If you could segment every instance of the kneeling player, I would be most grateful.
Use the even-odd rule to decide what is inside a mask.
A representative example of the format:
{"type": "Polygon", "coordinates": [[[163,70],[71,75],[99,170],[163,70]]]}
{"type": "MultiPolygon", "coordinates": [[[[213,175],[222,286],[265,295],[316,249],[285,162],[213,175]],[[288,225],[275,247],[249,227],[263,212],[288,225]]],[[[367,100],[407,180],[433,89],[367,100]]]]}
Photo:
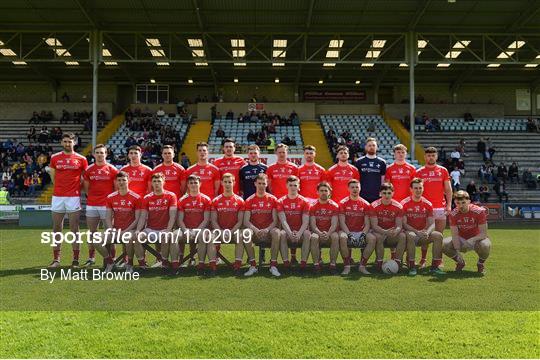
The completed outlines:
{"type": "Polygon", "coordinates": [[[456,271],[461,271],[465,266],[465,262],[459,252],[466,252],[473,249],[478,255],[477,269],[479,273],[484,274],[485,262],[489,256],[491,248],[491,242],[487,235],[487,215],[485,209],[471,203],[469,195],[466,191],[459,191],[454,194],[454,199],[456,207],[450,214],[450,227],[452,236],[444,239],[443,244],[443,252],[456,262],[456,271]]]}
{"type": "Polygon", "coordinates": [[[402,230],[402,224],[403,210],[400,203],[392,199],[394,193],[394,189],[392,183],[384,183],[381,187],[380,194],[381,198],[372,203],[372,213],[370,217],[371,226],[374,231],[377,240],[376,249],[376,267],[381,272],[385,247],[396,249],[396,257],[395,261],[401,266],[401,260],[405,251],[406,239],[405,235],[402,230]]]}
{"type": "MultiPolygon", "coordinates": [[[[245,244],[243,234],[242,227],[244,215],[244,200],[233,192],[234,184],[234,176],[229,173],[223,174],[221,183],[223,187],[223,193],[213,199],[212,204],[211,220],[213,231],[213,237],[212,241],[216,245],[223,242],[227,243],[231,241],[235,242],[235,261],[233,267],[236,275],[240,275],[240,270],[242,263],[243,253],[245,244]]],[[[250,268],[243,275],[250,276],[257,272],[256,262],[253,257],[250,261],[250,268]]]]}
{"type": "Polygon", "coordinates": [[[301,271],[305,270],[310,250],[310,238],[311,234],[309,230],[309,212],[310,204],[308,200],[299,194],[300,181],[298,177],[292,175],[287,178],[287,186],[288,194],[279,199],[278,206],[278,215],[282,228],[280,236],[280,243],[281,253],[285,268],[290,266],[288,255],[288,248],[295,249],[301,246],[301,258],[300,267],[301,271]]]}
{"type": "Polygon", "coordinates": [[[348,275],[350,272],[350,265],[351,259],[349,249],[355,247],[363,249],[362,253],[363,255],[359,267],[359,271],[363,273],[367,272],[365,266],[369,257],[375,248],[376,242],[376,238],[370,231],[370,224],[369,215],[371,208],[370,203],[360,197],[360,182],[355,179],[351,179],[348,183],[349,195],[340,202],[339,222],[340,228],[339,236],[340,240],[340,249],[344,262],[344,269],[341,275],[348,275]]]}
{"type": "MultiPolygon", "coordinates": [[[[208,275],[215,276],[216,268],[216,257],[215,259],[216,250],[211,238],[206,238],[206,232],[203,231],[209,227],[211,204],[211,199],[200,192],[200,178],[196,175],[188,175],[187,182],[188,193],[181,197],[178,202],[178,222],[179,228],[175,235],[181,241],[181,245],[189,242],[189,244],[196,243],[199,261],[198,268],[199,274],[203,274],[205,267],[205,261],[207,255],[208,257],[211,271],[208,275]]],[[[178,272],[182,268],[178,268],[178,272]]]]}
{"type": "MultiPolygon", "coordinates": [[[[135,231],[139,220],[141,209],[141,197],[133,191],[129,190],[128,179],[128,174],[121,170],[115,177],[116,186],[118,190],[107,196],[106,203],[106,212],[105,223],[106,229],[120,229],[121,233],[130,233],[127,236],[129,242],[125,245],[127,256],[127,263],[124,270],[129,273],[133,273],[133,268],[134,246],[136,242],[135,231]]],[[[96,247],[98,251],[106,260],[106,272],[112,271],[114,260],[114,254],[113,250],[115,245],[105,238],[105,243],[96,247]]],[[[142,256],[139,261],[140,267],[147,267],[142,256]]]]}
{"type": "Polygon", "coordinates": [[[253,231],[252,241],[246,245],[246,251],[250,260],[255,258],[254,245],[265,244],[271,246],[271,256],[270,273],[274,276],[278,277],[281,275],[277,268],[277,259],[280,248],[280,233],[277,227],[277,201],[276,197],[266,192],[268,181],[267,174],[258,174],[255,181],[256,193],[249,197],[245,202],[244,227],[253,231]]]}
{"type": "Polygon", "coordinates": [[[172,235],[173,228],[176,221],[177,209],[177,199],[175,194],[169,191],[164,190],[165,176],[161,173],[156,173],[151,176],[153,191],[144,197],[142,203],[142,210],[137,229],[138,240],[136,244],[137,256],[139,260],[144,259],[144,253],[142,243],[146,242],[150,243],[155,242],[161,244],[162,269],[167,269],[169,265],[168,257],[170,252],[172,264],[172,273],[175,273],[179,265],[179,245],[172,235]]]}
{"type": "Polygon", "coordinates": [[[336,263],[339,247],[338,219],[339,207],[334,201],[330,199],[332,188],[326,181],[320,183],[317,187],[319,199],[310,208],[310,222],[312,234],[310,238],[311,252],[314,265],[314,272],[317,273],[321,271],[320,260],[320,246],[330,246],[330,270],[332,274],[337,274],[336,263]]]}
{"type": "Polygon", "coordinates": [[[408,260],[409,275],[414,277],[417,273],[415,261],[415,250],[417,245],[423,247],[433,242],[432,253],[432,263],[430,271],[437,275],[441,275],[445,273],[439,269],[442,257],[442,245],[443,235],[439,232],[435,230],[435,224],[433,216],[433,208],[431,203],[422,196],[424,191],[423,180],[419,178],[415,178],[411,181],[410,186],[412,195],[404,199],[401,203],[403,210],[403,227],[405,231],[407,243],[406,244],[408,260]]]}

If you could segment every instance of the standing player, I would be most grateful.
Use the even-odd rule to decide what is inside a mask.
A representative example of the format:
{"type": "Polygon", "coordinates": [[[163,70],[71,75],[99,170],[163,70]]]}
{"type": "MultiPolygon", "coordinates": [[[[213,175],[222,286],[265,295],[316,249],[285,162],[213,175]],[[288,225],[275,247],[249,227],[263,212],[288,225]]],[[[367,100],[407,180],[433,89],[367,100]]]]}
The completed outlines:
{"type": "MultiPolygon", "coordinates": [[[[84,172],[88,166],[86,158],[74,151],[74,140],[75,136],[71,133],[62,135],[62,151],[52,155],[50,163],[50,173],[51,181],[54,185],[53,194],[51,205],[53,228],[53,232],[58,233],[62,232],[65,215],[68,215],[70,231],[77,235],[79,231],[79,218],[81,207],[80,195],[81,191],[81,184],[84,172]]],[[[49,267],[55,268],[60,266],[60,255],[61,243],[53,248],[53,260],[49,267]]],[[[72,267],[79,268],[79,258],[80,246],[76,241],[72,243],[73,254],[72,267]]]]}
{"type": "Polygon", "coordinates": [[[177,199],[175,194],[164,189],[165,177],[162,173],[157,173],[152,175],[152,191],[145,196],[142,201],[142,212],[137,227],[139,245],[138,243],[139,251],[138,258],[141,259],[142,253],[142,243],[146,241],[152,243],[161,244],[161,260],[163,269],[169,268],[169,254],[170,252],[172,263],[172,273],[175,273],[179,266],[178,251],[178,244],[173,241],[172,231],[176,221],[177,209],[177,199]]]}
{"type": "Polygon", "coordinates": [[[165,182],[164,189],[174,193],[179,199],[185,192],[185,169],[179,164],[174,161],[175,152],[173,146],[169,145],[164,145],[162,149],[162,156],[163,162],[154,168],[152,174],[161,173],[165,176],[165,182]]]}
{"type": "Polygon", "coordinates": [[[220,183],[220,176],[219,169],[215,165],[208,163],[208,144],[205,142],[201,142],[196,145],[198,159],[197,163],[193,165],[186,170],[186,178],[190,175],[196,175],[200,178],[201,184],[200,191],[207,196],[212,199],[218,194],[220,183]]]}
{"type": "MultiPolygon", "coordinates": [[[[220,179],[223,174],[228,173],[232,174],[235,177],[234,188],[233,190],[235,194],[240,195],[240,169],[246,164],[243,158],[234,155],[235,153],[235,144],[234,139],[226,138],[223,143],[223,149],[224,153],[223,157],[217,159],[212,163],[220,170],[220,179]]],[[[223,192],[223,188],[220,186],[219,194],[223,192]]]]}
{"type": "Polygon", "coordinates": [[[287,183],[288,194],[278,200],[278,215],[281,225],[281,255],[286,269],[290,264],[288,258],[288,248],[295,249],[301,245],[301,260],[300,264],[301,272],[305,270],[310,250],[310,238],[311,234],[309,230],[309,212],[310,204],[303,196],[299,195],[299,190],[300,182],[297,176],[289,176],[287,183]]]}
{"type": "Polygon", "coordinates": [[[357,168],[348,162],[349,156],[349,149],[345,146],[339,146],[337,150],[337,155],[338,163],[332,166],[327,172],[327,180],[333,190],[332,197],[333,201],[339,202],[349,195],[348,188],[348,182],[352,179],[360,180],[360,175],[357,168]]]}
{"type": "MultiPolygon", "coordinates": [[[[207,255],[210,263],[210,271],[209,275],[215,275],[216,270],[215,247],[212,241],[204,241],[203,235],[202,231],[209,228],[211,205],[211,199],[200,192],[200,178],[195,175],[190,175],[187,179],[187,186],[188,192],[178,200],[178,222],[181,242],[180,247],[189,241],[190,245],[196,241],[199,262],[198,267],[199,274],[203,274],[205,267],[205,260],[207,255]]],[[[179,260],[183,260],[183,255],[180,251],[179,260]]]]}
{"type": "MultiPolygon", "coordinates": [[[[417,170],[416,176],[424,181],[424,197],[432,203],[435,223],[435,230],[442,234],[446,226],[446,216],[451,212],[452,194],[452,189],[449,174],[446,168],[436,164],[438,156],[437,149],[433,147],[428,147],[425,151],[425,165],[417,170]]],[[[420,264],[420,269],[425,267],[428,246],[426,245],[422,250],[420,264]]]]}
{"type": "MultiPolygon", "coordinates": [[[[360,246],[364,247],[363,253],[369,258],[376,245],[376,238],[370,231],[370,221],[369,216],[371,209],[370,203],[360,197],[360,182],[355,179],[351,179],[348,184],[349,193],[350,195],[342,200],[339,205],[340,207],[339,221],[340,227],[340,248],[342,256],[344,260],[344,269],[341,275],[348,275],[350,272],[350,265],[351,259],[348,247],[348,243],[349,239],[358,243],[365,242],[360,246]]],[[[365,264],[363,269],[365,271],[365,264]]]]}
{"type": "Polygon", "coordinates": [[[310,242],[312,258],[314,263],[314,272],[319,273],[321,269],[320,263],[321,245],[325,245],[330,247],[330,270],[332,274],[337,274],[336,264],[339,248],[339,228],[338,223],[339,207],[337,203],[330,199],[332,190],[331,186],[326,182],[321,182],[318,186],[318,200],[310,208],[310,218],[311,232],[310,242]]]}
{"type": "Polygon", "coordinates": [[[439,269],[442,258],[442,246],[443,236],[440,232],[436,231],[433,216],[433,208],[430,202],[423,197],[424,188],[422,179],[416,178],[411,181],[410,186],[412,195],[401,202],[404,214],[403,219],[403,227],[405,231],[409,273],[410,276],[414,276],[418,273],[415,264],[415,250],[416,246],[423,246],[433,242],[431,272],[437,275],[442,275],[445,273],[439,269]]]}
{"type": "Polygon", "coordinates": [[[240,170],[239,176],[240,180],[240,191],[242,194],[244,200],[248,198],[256,192],[255,184],[255,180],[260,173],[266,173],[268,166],[260,162],[260,150],[259,146],[254,144],[248,146],[248,160],[247,164],[243,166],[240,170]]]}
{"type": "Polygon", "coordinates": [[[378,199],[379,199],[380,187],[384,182],[386,170],[386,161],[383,159],[377,156],[377,150],[378,148],[376,138],[367,138],[365,146],[365,151],[366,155],[361,157],[356,161],[355,166],[357,167],[360,174],[360,181],[361,189],[360,196],[367,201],[371,203],[378,199]]]}
{"type": "Polygon", "coordinates": [[[400,203],[392,199],[394,193],[394,189],[391,183],[381,184],[380,199],[371,204],[372,208],[370,219],[372,228],[377,239],[376,248],[376,267],[381,272],[384,255],[384,247],[396,248],[395,260],[401,267],[401,262],[406,244],[406,236],[402,230],[403,214],[403,209],[400,203]]]}
{"type": "Polygon", "coordinates": [[[252,241],[246,245],[246,251],[250,259],[255,259],[254,245],[266,244],[271,246],[271,254],[270,273],[274,276],[278,277],[281,275],[277,268],[277,259],[280,248],[280,230],[276,227],[277,223],[277,201],[276,197],[266,192],[268,182],[266,174],[259,174],[255,182],[256,188],[256,193],[248,198],[245,202],[244,222],[244,226],[252,231],[252,241]]]}
{"type": "MultiPolygon", "coordinates": [[[[114,191],[114,183],[118,170],[106,161],[107,151],[106,145],[99,144],[95,146],[93,151],[95,162],[89,166],[84,174],[84,180],[83,184],[84,190],[87,196],[86,215],[86,219],[87,225],[91,234],[97,232],[100,221],[105,221],[106,215],[106,208],[107,196],[114,191]]],[[[95,249],[93,242],[89,242],[89,256],[84,266],[92,266],[95,262],[95,249]]],[[[111,255],[115,255],[114,249],[111,255]]],[[[113,249],[115,245],[111,245],[113,249]]]]}
{"type": "Polygon", "coordinates": [[[151,182],[152,170],[148,166],[141,164],[141,147],[137,145],[133,145],[129,147],[128,152],[129,164],[121,168],[121,171],[128,173],[130,190],[135,192],[142,198],[151,191],[151,182]]]}
{"type": "Polygon", "coordinates": [[[469,195],[466,191],[461,191],[456,192],[454,199],[456,207],[450,214],[450,227],[452,236],[444,239],[443,244],[443,249],[444,253],[456,262],[456,271],[461,271],[465,266],[465,262],[459,252],[465,253],[470,250],[474,250],[479,257],[477,263],[477,272],[483,274],[485,270],[485,261],[489,256],[491,248],[491,242],[487,234],[487,215],[485,209],[471,203],[469,195]]]}
{"type": "MultiPolygon", "coordinates": [[[[222,194],[213,199],[212,204],[211,220],[214,236],[212,240],[215,243],[222,241],[235,241],[235,261],[233,267],[236,275],[240,275],[240,270],[242,263],[244,248],[245,245],[242,236],[240,236],[244,217],[244,200],[233,192],[234,182],[234,176],[227,173],[223,175],[221,182],[224,190],[222,194]]],[[[249,260],[250,264],[248,271],[244,273],[244,276],[251,276],[257,272],[256,262],[254,258],[249,260]]]]}
{"type": "MultiPolygon", "coordinates": [[[[129,232],[131,238],[126,246],[127,260],[125,271],[129,273],[133,273],[133,261],[136,242],[137,240],[135,234],[140,215],[142,203],[142,198],[137,194],[129,189],[128,182],[129,184],[128,173],[121,171],[116,174],[115,184],[118,190],[107,196],[106,203],[107,215],[106,213],[105,225],[107,229],[120,229],[122,233],[129,232]]],[[[116,246],[108,241],[107,246],[97,247],[98,250],[106,260],[107,266],[106,270],[111,272],[114,260],[114,255],[111,250],[116,246]]],[[[140,253],[139,264],[142,268],[146,268],[146,264],[141,251],[140,253]]]]}
{"type": "Polygon", "coordinates": [[[416,172],[415,167],[406,161],[407,153],[407,147],[402,144],[394,145],[393,152],[394,150],[394,162],[386,168],[385,180],[393,185],[395,190],[394,195],[394,199],[399,202],[410,196],[410,183],[415,178],[416,172]]]}
{"type": "Polygon", "coordinates": [[[298,172],[298,177],[300,180],[300,194],[313,204],[318,199],[317,186],[321,181],[326,181],[326,170],[321,166],[315,162],[316,152],[316,148],[311,145],[304,146],[304,164],[299,167],[298,172]]]}
{"type": "Polygon", "coordinates": [[[288,146],[281,143],[276,146],[277,162],[269,166],[267,170],[267,173],[269,181],[269,190],[276,198],[280,198],[286,195],[288,191],[286,186],[288,177],[292,175],[298,176],[298,167],[287,160],[288,154],[288,146]]]}

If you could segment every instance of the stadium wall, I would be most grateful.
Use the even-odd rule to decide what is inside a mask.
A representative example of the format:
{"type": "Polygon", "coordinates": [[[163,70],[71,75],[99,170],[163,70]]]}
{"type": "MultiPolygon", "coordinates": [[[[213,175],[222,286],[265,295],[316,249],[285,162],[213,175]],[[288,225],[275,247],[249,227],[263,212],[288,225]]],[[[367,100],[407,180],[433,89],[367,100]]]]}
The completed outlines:
{"type": "MultiPolygon", "coordinates": [[[[473,116],[480,117],[504,117],[505,113],[504,109],[504,105],[500,104],[416,104],[416,114],[421,115],[425,112],[430,117],[462,117],[466,112],[470,112],[473,116]]],[[[384,112],[395,118],[402,119],[409,114],[409,104],[384,104],[384,112]]]]}
{"type": "MultiPolygon", "coordinates": [[[[265,111],[287,116],[294,110],[296,111],[302,121],[306,121],[315,120],[315,103],[273,103],[269,102],[267,103],[262,103],[265,111]]],[[[248,102],[237,103],[231,102],[216,103],[210,102],[212,103],[197,103],[197,110],[198,118],[204,120],[211,120],[211,108],[215,103],[217,107],[217,112],[220,112],[224,116],[230,110],[234,111],[235,117],[240,113],[244,113],[248,111],[248,102]]]]}
{"type": "MultiPolygon", "coordinates": [[[[0,85],[0,102],[62,102],[62,97],[65,91],[69,96],[71,102],[92,102],[92,82],[68,82],[60,83],[55,92],[50,83],[42,82],[2,82],[0,85]]],[[[117,97],[118,85],[111,83],[100,83],[98,89],[98,101],[114,103],[117,97]]]]}
{"type": "Polygon", "coordinates": [[[315,104],[315,112],[317,117],[323,114],[358,114],[375,115],[380,114],[380,106],[371,104],[363,104],[359,105],[355,104],[344,104],[340,105],[334,104],[315,104]]]}
{"type": "MultiPolygon", "coordinates": [[[[39,112],[43,110],[52,111],[53,114],[58,120],[61,116],[63,109],[71,113],[85,110],[90,111],[92,110],[92,103],[84,102],[54,103],[52,102],[0,102],[0,120],[11,120],[30,119],[34,110],[39,112]]],[[[104,111],[108,119],[111,119],[114,115],[112,102],[100,102],[98,105],[98,111],[104,111]]]]}

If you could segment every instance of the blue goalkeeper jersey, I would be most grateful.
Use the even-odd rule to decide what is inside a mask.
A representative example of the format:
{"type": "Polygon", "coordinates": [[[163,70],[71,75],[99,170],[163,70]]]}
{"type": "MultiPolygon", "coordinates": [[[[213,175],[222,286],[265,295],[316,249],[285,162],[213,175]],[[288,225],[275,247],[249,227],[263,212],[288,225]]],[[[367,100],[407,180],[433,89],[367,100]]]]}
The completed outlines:
{"type": "Polygon", "coordinates": [[[360,173],[360,177],[361,189],[360,196],[370,202],[376,201],[379,197],[382,176],[384,176],[386,171],[386,163],[384,159],[377,157],[372,159],[365,156],[363,156],[356,161],[355,165],[358,169],[360,173]]]}
{"type": "Polygon", "coordinates": [[[256,165],[252,165],[248,164],[243,166],[240,170],[239,176],[240,178],[240,187],[243,192],[243,199],[247,199],[256,192],[255,184],[255,180],[258,174],[262,173],[266,173],[268,166],[262,163],[256,165]]]}

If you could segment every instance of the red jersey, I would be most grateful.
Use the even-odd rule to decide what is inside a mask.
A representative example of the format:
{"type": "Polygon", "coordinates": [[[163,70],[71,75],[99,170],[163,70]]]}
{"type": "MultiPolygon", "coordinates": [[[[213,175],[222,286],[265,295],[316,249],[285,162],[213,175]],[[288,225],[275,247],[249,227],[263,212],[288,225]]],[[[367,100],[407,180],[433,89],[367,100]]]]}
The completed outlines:
{"type": "Polygon", "coordinates": [[[168,191],[173,192],[179,199],[181,196],[181,183],[185,178],[185,170],[182,166],[174,162],[170,165],[160,164],[154,168],[152,174],[163,173],[165,177],[164,189],[168,191]]]}
{"type": "Polygon", "coordinates": [[[112,165],[107,163],[105,165],[99,166],[94,163],[87,168],[83,176],[85,180],[89,182],[87,198],[87,205],[94,206],[106,206],[107,196],[114,191],[114,182],[116,175],[119,171],[112,165]]]}
{"type": "Polygon", "coordinates": [[[121,195],[118,191],[116,191],[108,195],[106,199],[106,208],[112,210],[113,215],[112,220],[114,228],[124,230],[135,220],[135,212],[141,209],[142,203],[141,204],[142,198],[137,193],[128,190],[128,191],[125,195],[121,195]]]}
{"type": "Polygon", "coordinates": [[[86,158],[78,153],[67,154],[62,151],[52,155],[50,162],[50,167],[55,169],[54,189],[53,194],[55,196],[68,197],[78,197],[81,193],[81,179],[83,172],[87,169],[88,165],[86,158]]]}
{"type": "Polygon", "coordinates": [[[128,183],[129,189],[135,192],[143,198],[148,192],[148,185],[151,181],[152,169],[145,165],[141,164],[137,166],[133,166],[128,164],[121,168],[121,171],[127,172],[129,181],[128,183]]]}
{"type": "Polygon", "coordinates": [[[486,224],[487,220],[487,216],[486,209],[482,207],[472,204],[470,204],[467,212],[465,213],[460,212],[458,208],[453,209],[449,216],[450,220],[450,226],[455,226],[458,228],[458,232],[459,236],[467,240],[479,234],[480,233],[479,226],[486,224]]]}
{"type": "Polygon", "coordinates": [[[221,229],[231,229],[235,226],[238,221],[239,212],[244,210],[244,200],[239,196],[235,194],[229,197],[225,197],[222,193],[212,200],[212,211],[216,211],[217,213],[218,224],[221,229]]]}
{"type": "Polygon", "coordinates": [[[400,202],[404,199],[410,196],[410,182],[415,178],[416,174],[416,170],[414,166],[408,163],[400,165],[396,163],[392,163],[386,170],[385,177],[385,181],[392,183],[394,187],[395,192],[393,197],[396,201],[400,202]]]}
{"type": "Polygon", "coordinates": [[[360,175],[358,169],[354,166],[348,163],[342,166],[339,163],[334,165],[328,170],[327,175],[327,179],[332,187],[332,199],[338,202],[340,201],[349,195],[348,184],[349,180],[353,179],[360,180],[360,175]]]}
{"type": "Polygon", "coordinates": [[[447,169],[439,165],[429,166],[424,166],[417,170],[416,176],[424,180],[424,191],[423,195],[427,200],[431,202],[434,209],[446,207],[446,200],[444,194],[444,185],[445,181],[449,181],[450,179],[447,169]]]}
{"type": "Polygon", "coordinates": [[[259,229],[263,229],[268,227],[273,221],[273,210],[277,209],[277,198],[271,194],[267,193],[262,197],[260,197],[256,194],[254,194],[248,198],[245,202],[245,211],[250,211],[250,221],[253,225],[259,229]]]}
{"type": "Polygon", "coordinates": [[[403,217],[403,208],[400,203],[392,199],[390,204],[386,205],[383,204],[381,198],[371,204],[371,208],[372,208],[370,217],[378,219],[378,226],[385,230],[396,227],[396,219],[399,217],[403,217]]]}
{"type": "MultiPolygon", "coordinates": [[[[331,226],[331,221],[333,216],[339,216],[339,207],[337,203],[332,200],[327,201],[329,202],[323,204],[318,201],[311,205],[310,210],[310,216],[316,217],[316,224],[317,228],[321,231],[328,231],[331,226]]],[[[335,229],[338,230],[339,226],[335,229]]]]}
{"type": "Polygon", "coordinates": [[[218,168],[212,164],[203,165],[195,164],[186,170],[185,175],[186,178],[193,174],[200,177],[200,192],[206,195],[212,199],[217,195],[215,192],[215,182],[221,180],[220,176],[220,172],[218,168]]]}
{"type": "MultiPolygon", "coordinates": [[[[229,158],[223,157],[214,160],[213,164],[219,169],[220,173],[220,180],[222,175],[226,173],[230,173],[234,176],[235,180],[233,191],[235,194],[239,194],[240,188],[240,178],[239,176],[240,170],[246,163],[242,157],[234,156],[229,158]]],[[[220,188],[219,193],[223,193],[223,188],[221,185],[220,188]]]]}
{"type": "Polygon", "coordinates": [[[161,195],[157,195],[153,192],[146,195],[143,199],[143,203],[142,208],[148,212],[147,219],[147,228],[154,230],[163,230],[167,228],[170,219],[169,214],[169,209],[173,208],[177,208],[177,199],[174,193],[164,190],[161,195]]]}
{"type": "Polygon", "coordinates": [[[326,180],[326,170],[321,166],[315,163],[311,165],[304,164],[298,168],[298,176],[300,180],[300,195],[309,198],[314,199],[318,199],[317,185],[321,182],[326,180]]]}
{"type": "Polygon", "coordinates": [[[298,231],[302,225],[302,218],[304,214],[309,215],[310,204],[303,196],[299,195],[296,198],[292,199],[286,195],[279,199],[277,207],[278,212],[284,212],[287,222],[287,223],[292,231],[298,231]]]}
{"type": "Polygon", "coordinates": [[[412,196],[405,199],[401,202],[403,209],[404,216],[407,220],[407,224],[417,230],[421,230],[426,229],[427,223],[427,219],[433,216],[433,209],[432,205],[428,200],[423,197],[417,202],[413,200],[412,196]]]}
{"type": "Polygon", "coordinates": [[[369,216],[371,209],[371,204],[364,199],[360,197],[356,200],[349,199],[351,197],[346,197],[339,203],[340,209],[340,214],[345,215],[345,222],[349,231],[354,232],[359,232],[363,231],[365,224],[365,216],[369,216]]]}
{"type": "Polygon", "coordinates": [[[209,197],[201,193],[196,196],[192,196],[187,193],[178,200],[178,211],[184,213],[183,221],[188,229],[194,229],[199,228],[199,226],[204,219],[204,211],[211,211],[211,205],[212,201],[209,197]]]}
{"type": "Polygon", "coordinates": [[[288,192],[286,185],[287,178],[291,175],[298,176],[298,167],[294,164],[288,161],[285,164],[275,163],[269,166],[266,172],[268,176],[270,183],[270,187],[272,194],[278,198],[285,196],[288,192]]]}

